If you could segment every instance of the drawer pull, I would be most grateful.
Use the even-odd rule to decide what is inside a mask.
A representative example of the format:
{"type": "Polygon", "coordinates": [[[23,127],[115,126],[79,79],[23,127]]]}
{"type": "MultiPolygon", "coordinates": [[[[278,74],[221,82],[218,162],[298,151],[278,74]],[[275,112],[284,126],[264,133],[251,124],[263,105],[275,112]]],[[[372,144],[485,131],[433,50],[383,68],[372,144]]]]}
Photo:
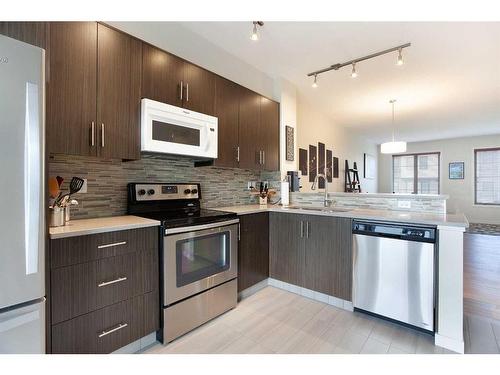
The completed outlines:
{"type": "Polygon", "coordinates": [[[101,287],[117,283],[127,280],[127,277],[120,277],[118,278],[110,281],[104,282],[102,282],[98,284],[98,287],[101,287]]]}
{"type": "Polygon", "coordinates": [[[123,242],[119,242],[108,244],[102,245],[98,245],[98,249],[100,249],[112,247],[128,244],[127,243],[126,241],[121,241],[123,242]]]}
{"type": "Polygon", "coordinates": [[[124,328],[128,326],[128,324],[126,323],[120,323],[119,325],[114,328],[110,329],[106,331],[102,331],[98,336],[100,338],[110,334],[124,328]]]}

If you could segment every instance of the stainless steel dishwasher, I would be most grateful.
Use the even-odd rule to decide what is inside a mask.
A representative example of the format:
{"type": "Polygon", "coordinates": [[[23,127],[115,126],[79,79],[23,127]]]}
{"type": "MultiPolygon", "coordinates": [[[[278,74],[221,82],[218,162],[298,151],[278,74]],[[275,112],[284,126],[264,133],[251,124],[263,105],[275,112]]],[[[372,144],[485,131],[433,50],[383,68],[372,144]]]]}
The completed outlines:
{"type": "Polygon", "coordinates": [[[436,229],[431,227],[359,221],[353,221],[353,302],[354,308],[402,322],[429,331],[434,331],[434,284],[436,229]]]}

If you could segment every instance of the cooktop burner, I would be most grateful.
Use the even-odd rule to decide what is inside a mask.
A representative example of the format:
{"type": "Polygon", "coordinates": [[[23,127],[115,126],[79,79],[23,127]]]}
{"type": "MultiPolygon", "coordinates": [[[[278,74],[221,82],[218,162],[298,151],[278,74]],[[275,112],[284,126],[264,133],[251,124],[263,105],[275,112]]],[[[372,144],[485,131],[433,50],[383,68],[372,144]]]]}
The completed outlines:
{"type": "Polygon", "coordinates": [[[201,193],[199,184],[187,183],[172,184],[170,183],[132,183],[128,185],[128,213],[138,216],[159,220],[164,228],[171,228],[200,225],[234,219],[238,216],[234,213],[208,209],[202,209],[200,205],[201,193]]]}

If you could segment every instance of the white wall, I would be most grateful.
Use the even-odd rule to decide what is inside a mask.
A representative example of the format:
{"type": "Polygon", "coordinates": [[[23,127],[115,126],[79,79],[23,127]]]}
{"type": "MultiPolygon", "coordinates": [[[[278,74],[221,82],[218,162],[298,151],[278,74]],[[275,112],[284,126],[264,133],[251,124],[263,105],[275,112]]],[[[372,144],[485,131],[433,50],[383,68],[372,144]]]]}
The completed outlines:
{"type": "MultiPolygon", "coordinates": [[[[493,223],[500,224],[500,206],[487,206],[474,204],[474,149],[481,148],[500,147],[500,135],[481,136],[422,142],[408,143],[407,149],[407,153],[434,152],[440,152],[440,173],[441,177],[440,184],[440,193],[451,196],[447,202],[447,210],[452,213],[459,212],[464,213],[470,222],[481,223],[493,223]],[[463,180],[450,180],[448,177],[448,164],[455,161],[463,161],[465,164],[465,175],[463,180]]],[[[379,192],[392,192],[392,155],[379,154],[379,165],[378,170],[379,192]]]]}
{"type": "Polygon", "coordinates": [[[206,39],[175,22],[106,22],[109,24],[171,53],[257,92],[265,96],[279,101],[279,96],[275,96],[275,84],[274,79],[238,58],[212,43],[206,39]]]}
{"type": "MultiPolygon", "coordinates": [[[[338,126],[328,117],[314,108],[315,107],[299,94],[297,109],[297,118],[298,148],[303,148],[309,151],[309,145],[316,145],[320,142],[324,143],[327,149],[332,150],[334,156],[339,158],[339,178],[334,178],[332,184],[329,185],[329,191],[344,192],[344,170],[345,160],[348,160],[351,169],[354,161],[357,162],[362,192],[377,193],[377,178],[373,179],[364,179],[363,174],[363,159],[364,153],[368,153],[377,158],[378,152],[376,144],[367,140],[355,131],[338,126]]],[[[312,182],[309,182],[309,176],[303,176],[301,182],[304,192],[311,191],[312,182]]],[[[298,149],[297,151],[297,164],[298,166],[298,149]]]]}

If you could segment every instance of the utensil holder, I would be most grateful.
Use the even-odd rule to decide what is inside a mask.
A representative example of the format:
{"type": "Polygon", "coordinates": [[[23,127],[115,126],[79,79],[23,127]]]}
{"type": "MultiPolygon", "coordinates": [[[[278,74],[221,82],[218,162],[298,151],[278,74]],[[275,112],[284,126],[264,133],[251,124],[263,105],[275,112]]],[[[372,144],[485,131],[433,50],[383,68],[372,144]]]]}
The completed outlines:
{"type": "Polygon", "coordinates": [[[64,212],[65,222],[71,221],[70,220],[70,210],[71,206],[69,205],[68,205],[64,207],[64,212]]]}
{"type": "Polygon", "coordinates": [[[61,207],[57,206],[56,207],[50,208],[49,211],[49,226],[52,227],[57,227],[64,226],[65,224],[65,209],[61,207]]]}

